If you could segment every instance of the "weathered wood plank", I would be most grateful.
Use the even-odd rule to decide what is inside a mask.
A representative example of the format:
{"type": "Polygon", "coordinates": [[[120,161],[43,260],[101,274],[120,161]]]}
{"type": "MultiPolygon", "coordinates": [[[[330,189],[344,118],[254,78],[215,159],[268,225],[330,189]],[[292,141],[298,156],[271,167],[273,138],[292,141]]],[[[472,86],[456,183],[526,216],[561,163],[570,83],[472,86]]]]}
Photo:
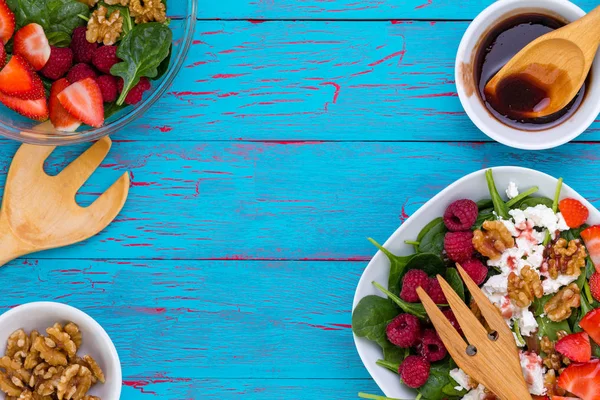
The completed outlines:
{"type": "MultiPolygon", "coordinates": [[[[478,0],[462,1],[440,0],[326,0],[234,0],[226,2],[201,2],[198,14],[200,18],[212,19],[217,18],[225,19],[229,18],[240,19],[325,19],[329,20],[346,19],[423,19],[427,20],[434,19],[450,20],[455,19],[472,19],[494,0],[478,0]]],[[[581,7],[588,11],[596,7],[597,3],[589,0],[584,0],[577,3],[581,7]]]]}
{"type": "MultiPolygon", "coordinates": [[[[456,95],[454,80],[454,57],[461,37],[467,26],[467,22],[418,22],[394,24],[390,22],[268,22],[257,24],[249,22],[199,21],[195,41],[184,67],[167,95],[139,121],[123,131],[118,137],[139,140],[230,140],[239,138],[254,140],[446,140],[454,141],[489,140],[467,118],[456,95]]],[[[599,140],[600,123],[596,122],[582,140],[599,140]]]]}
{"type": "MultiPolygon", "coordinates": [[[[114,261],[29,259],[10,263],[0,271],[5,289],[0,304],[0,311],[30,301],[53,301],[66,302],[87,312],[103,326],[112,338],[120,355],[127,387],[136,387],[131,383],[155,377],[144,390],[164,392],[158,383],[171,383],[186,389],[188,380],[209,379],[279,379],[290,378],[365,379],[369,377],[355,349],[350,327],[351,319],[350,311],[355,287],[365,266],[365,262],[318,262],[114,261]]],[[[212,390],[220,390],[210,382],[212,390]]],[[[371,389],[371,385],[365,383],[365,389],[371,389]]]]}
{"type": "MultiPolygon", "coordinates": [[[[600,204],[600,165],[598,161],[598,144],[570,144],[551,151],[539,152],[518,151],[496,144],[333,142],[320,143],[178,142],[122,142],[115,144],[103,166],[83,189],[79,197],[86,205],[125,170],[131,171],[133,180],[129,201],[116,221],[97,237],[73,247],[40,254],[41,258],[89,258],[130,259],[134,258],[207,259],[368,259],[375,250],[365,239],[369,235],[381,241],[388,237],[404,219],[439,191],[459,177],[484,167],[496,165],[521,165],[564,177],[566,181],[595,204],[600,204]]],[[[75,156],[78,148],[71,147],[58,151],[49,163],[54,172],[75,156]]],[[[5,169],[16,146],[3,141],[0,145],[0,169],[5,169]]]]}

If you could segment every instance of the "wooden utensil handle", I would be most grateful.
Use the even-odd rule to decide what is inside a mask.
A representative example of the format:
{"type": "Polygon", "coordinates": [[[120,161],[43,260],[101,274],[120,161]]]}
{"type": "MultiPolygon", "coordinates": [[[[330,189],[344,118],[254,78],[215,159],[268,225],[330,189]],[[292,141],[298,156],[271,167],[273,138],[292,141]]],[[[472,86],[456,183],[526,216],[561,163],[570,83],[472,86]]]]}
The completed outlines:
{"type": "Polygon", "coordinates": [[[3,216],[0,216],[0,267],[12,260],[25,254],[29,253],[25,245],[14,236],[10,227],[3,216]]]}

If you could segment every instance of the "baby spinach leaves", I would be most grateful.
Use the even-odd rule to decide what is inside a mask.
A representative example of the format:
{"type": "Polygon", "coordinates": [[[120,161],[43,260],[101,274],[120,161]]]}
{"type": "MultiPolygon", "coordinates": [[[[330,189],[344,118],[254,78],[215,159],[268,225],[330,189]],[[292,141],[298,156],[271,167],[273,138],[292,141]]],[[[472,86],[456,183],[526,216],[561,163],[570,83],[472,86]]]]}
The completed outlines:
{"type": "Polygon", "coordinates": [[[472,228],[473,230],[480,229],[485,221],[489,221],[494,220],[497,218],[494,214],[494,208],[487,208],[479,211],[479,213],[473,227],[472,228]]]}
{"type": "Polygon", "coordinates": [[[432,253],[441,254],[444,248],[444,237],[447,231],[442,217],[433,220],[423,228],[417,237],[417,242],[420,242],[416,250],[420,253],[432,253]]]}
{"type": "Polygon", "coordinates": [[[389,299],[397,305],[406,313],[411,314],[423,320],[427,320],[427,314],[424,307],[421,303],[409,303],[404,301],[397,296],[386,289],[377,282],[372,282],[374,286],[378,288],[381,292],[387,295],[389,299]]]}
{"type": "Polygon", "coordinates": [[[389,300],[375,295],[369,295],[360,300],[353,312],[352,317],[352,329],[355,335],[359,337],[364,337],[379,344],[381,347],[387,347],[386,328],[389,322],[398,315],[398,310],[389,300]]]}
{"type": "Polygon", "coordinates": [[[491,208],[493,207],[493,203],[491,199],[483,199],[476,202],[476,203],[480,211],[484,209],[491,208]]]}
{"type": "Polygon", "coordinates": [[[153,22],[135,26],[122,40],[117,51],[117,56],[124,61],[115,65],[111,69],[111,75],[122,77],[124,81],[124,88],[117,102],[118,105],[122,105],[128,93],[139,81],[141,77],[156,78],[158,75],[158,68],[164,59],[168,57],[172,41],[172,32],[170,28],[160,23],[153,22]]]}
{"type": "Polygon", "coordinates": [[[535,193],[540,189],[536,186],[535,186],[519,194],[515,197],[511,199],[506,202],[506,207],[511,208],[515,205],[524,200],[530,196],[534,193],[535,193]]]}
{"type": "Polygon", "coordinates": [[[437,254],[431,253],[418,253],[411,258],[406,265],[404,272],[399,279],[401,279],[406,272],[413,269],[418,269],[424,271],[429,277],[434,277],[438,274],[444,275],[446,268],[445,264],[437,254]]]}
{"type": "Polygon", "coordinates": [[[431,364],[430,373],[429,377],[426,383],[417,390],[422,397],[422,398],[428,400],[440,400],[448,398],[448,396],[462,396],[467,393],[464,391],[457,391],[454,389],[455,383],[449,375],[450,370],[454,368],[449,359],[448,358],[439,362],[431,364]],[[450,383],[454,386],[449,386],[450,383]]]}
{"type": "Polygon", "coordinates": [[[488,169],[485,173],[486,180],[492,201],[496,215],[504,219],[509,219],[508,208],[501,197],[497,190],[494,180],[492,170],[488,169]]]}
{"type": "Polygon", "coordinates": [[[538,330],[537,335],[541,337],[544,336],[548,336],[550,340],[555,341],[557,340],[557,332],[563,330],[567,332],[567,333],[571,333],[571,329],[567,320],[559,322],[554,322],[550,320],[545,316],[540,316],[536,318],[538,325],[538,330]]]}
{"type": "Polygon", "coordinates": [[[367,239],[373,244],[381,251],[386,255],[390,262],[390,271],[388,281],[388,289],[394,293],[400,293],[400,279],[403,274],[406,267],[408,263],[414,256],[414,254],[409,256],[397,256],[393,254],[378,243],[372,238],[367,239]]]}
{"type": "Polygon", "coordinates": [[[545,197],[529,197],[531,198],[527,198],[515,205],[515,208],[520,208],[518,209],[524,210],[530,207],[534,207],[541,204],[551,208],[553,203],[553,200],[545,197]]]}
{"type": "Polygon", "coordinates": [[[7,0],[7,4],[15,13],[15,17],[17,29],[30,23],[36,23],[42,26],[45,32],[49,37],[50,44],[57,46],[66,44],[66,34],[70,37],[74,29],[79,26],[81,26],[86,22],[79,15],[86,17],[90,15],[88,6],[75,0],[7,0]]]}
{"type": "Polygon", "coordinates": [[[465,291],[463,282],[457,269],[453,268],[448,268],[446,271],[446,279],[452,288],[459,296],[465,302],[465,291]]]}
{"type": "Polygon", "coordinates": [[[402,348],[395,346],[390,343],[389,346],[383,347],[384,360],[390,362],[400,364],[409,354],[409,349],[402,348]]]}

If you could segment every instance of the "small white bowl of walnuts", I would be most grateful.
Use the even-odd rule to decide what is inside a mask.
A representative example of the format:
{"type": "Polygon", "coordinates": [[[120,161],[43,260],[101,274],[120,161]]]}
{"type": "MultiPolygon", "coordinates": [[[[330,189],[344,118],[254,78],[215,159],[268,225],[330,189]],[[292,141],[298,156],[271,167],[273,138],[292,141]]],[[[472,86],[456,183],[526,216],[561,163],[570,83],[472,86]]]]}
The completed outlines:
{"type": "Polygon", "coordinates": [[[49,302],[36,302],[22,305],[14,308],[0,316],[0,400],[119,400],[122,384],[122,375],[119,357],[114,345],[105,330],[92,318],[80,310],[64,304],[49,302]]]}

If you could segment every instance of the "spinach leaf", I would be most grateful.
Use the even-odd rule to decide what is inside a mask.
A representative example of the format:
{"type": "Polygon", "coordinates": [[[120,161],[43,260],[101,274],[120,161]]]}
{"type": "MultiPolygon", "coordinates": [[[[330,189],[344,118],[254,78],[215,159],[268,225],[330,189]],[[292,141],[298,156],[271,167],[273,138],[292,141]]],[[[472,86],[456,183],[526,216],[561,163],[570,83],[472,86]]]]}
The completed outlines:
{"type": "Polygon", "coordinates": [[[506,204],[507,207],[512,209],[515,205],[527,198],[540,189],[536,186],[534,186],[526,191],[519,194],[515,197],[507,201],[506,204]]]}
{"type": "Polygon", "coordinates": [[[109,104],[105,104],[105,109],[104,107],[105,115],[105,119],[107,119],[117,113],[129,106],[125,104],[119,106],[114,102],[109,104]]]}
{"type": "Polygon", "coordinates": [[[493,212],[494,212],[494,208],[489,208],[481,210],[480,210],[476,220],[473,227],[472,226],[472,230],[481,229],[482,226],[485,221],[489,221],[497,219],[496,218],[496,217],[493,212]]]}
{"type": "Polygon", "coordinates": [[[491,199],[482,199],[476,203],[478,207],[478,211],[479,209],[480,211],[484,209],[493,208],[493,203],[491,199]]]}
{"type": "Polygon", "coordinates": [[[545,313],[544,308],[545,304],[554,296],[551,294],[544,296],[540,298],[534,298],[532,305],[533,305],[533,315],[537,317],[545,313]]]}
{"type": "Polygon", "coordinates": [[[369,295],[360,300],[353,312],[352,317],[352,329],[355,335],[359,337],[364,337],[381,345],[387,343],[386,334],[386,328],[389,322],[399,314],[396,307],[387,299],[374,295],[369,295]]]}
{"type": "Polygon", "coordinates": [[[550,340],[555,341],[557,340],[557,332],[561,330],[571,333],[571,330],[568,321],[566,320],[559,322],[554,322],[550,320],[545,316],[544,317],[538,316],[536,320],[539,326],[537,334],[539,336],[548,336],[550,340]]]}
{"type": "MultiPolygon", "coordinates": [[[[76,27],[84,25],[85,21],[78,15],[89,16],[90,12],[88,6],[75,0],[7,0],[7,4],[15,13],[17,29],[30,23],[37,23],[43,27],[46,35],[56,32],[61,32],[70,35],[76,27]]],[[[64,35],[62,38],[58,43],[64,42],[64,35]]]]}
{"type": "Polygon", "coordinates": [[[581,232],[589,227],[585,224],[578,228],[572,228],[568,230],[564,231],[561,232],[560,236],[568,241],[577,239],[581,239],[581,232]]]}
{"type": "Polygon", "coordinates": [[[520,208],[518,209],[524,210],[530,207],[534,207],[540,204],[544,205],[550,208],[552,207],[553,201],[554,200],[544,197],[532,197],[524,200],[516,205],[515,208],[520,208]]]}
{"type": "Polygon", "coordinates": [[[486,180],[495,211],[498,217],[505,219],[509,219],[508,208],[498,192],[494,181],[492,169],[489,169],[485,172],[486,180]]]}
{"type": "Polygon", "coordinates": [[[69,47],[69,46],[71,42],[71,35],[65,32],[49,32],[46,36],[51,46],[60,47],[69,47]]]}
{"type": "Polygon", "coordinates": [[[453,268],[448,268],[446,272],[446,280],[463,301],[465,301],[465,291],[463,282],[461,277],[457,269],[453,268]]]}
{"type": "MultiPolygon", "coordinates": [[[[430,400],[440,400],[445,399],[449,396],[460,396],[460,393],[465,394],[465,392],[458,392],[458,395],[444,392],[444,389],[449,392],[448,384],[455,383],[449,376],[450,369],[450,364],[447,359],[433,364],[431,364],[430,373],[428,380],[424,385],[417,389],[418,393],[425,399],[430,400]]],[[[454,386],[450,389],[454,391],[454,386]]]]}
{"type": "Polygon", "coordinates": [[[590,257],[587,257],[586,260],[586,278],[589,279],[593,274],[596,270],[594,265],[590,257]]]}
{"type": "MultiPolygon", "coordinates": [[[[583,330],[579,325],[579,323],[587,313],[593,310],[593,308],[589,302],[586,296],[582,291],[580,295],[580,302],[581,304],[576,317],[573,322],[570,317],[569,320],[572,327],[573,332],[580,332],[583,330]]],[[[572,313],[575,314],[575,312],[572,313]]]]}
{"type": "Polygon", "coordinates": [[[172,56],[172,44],[169,50],[169,54],[161,63],[158,68],[158,73],[156,77],[153,79],[157,80],[163,77],[169,69],[172,56]]]}
{"type": "Polygon", "coordinates": [[[123,78],[124,82],[124,88],[117,102],[118,105],[122,105],[128,93],[139,81],[141,77],[156,78],[158,75],[158,68],[162,62],[169,54],[170,47],[172,42],[172,32],[170,28],[160,23],[153,22],[135,26],[122,40],[117,51],[117,55],[123,62],[114,65],[111,69],[111,74],[123,78]]]}
{"type": "Polygon", "coordinates": [[[418,251],[420,253],[430,253],[441,254],[444,248],[444,237],[447,231],[447,230],[442,217],[435,219],[425,226],[418,235],[417,240],[419,242],[418,251]]]}
{"type": "Polygon", "coordinates": [[[418,269],[423,271],[429,275],[430,277],[434,277],[439,274],[444,275],[446,268],[445,264],[442,260],[437,254],[431,253],[420,253],[414,255],[408,262],[403,272],[400,277],[401,280],[403,276],[407,271],[414,269],[418,269]]]}
{"type": "Polygon", "coordinates": [[[388,289],[394,293],[400,293],[400,279],[403,274],[406,267],[408,263],[414,256],[414,254],[409,256],[397,256],[393,254],[378,243],[372,238],[367,239],[373,244],[381,251],[386,255],[390,262],[390,271],[388,279],[388,289]]]}
{"type": "Polygon", "coordinates": [[[405,358],[409,355],[409,349],[401,348],[390,344],[390,346],[383,347],[384,360],[393,363],[399,364],[403,362],[405,358]]]}
{"type": "Polygon", "coordinates": [[[423,320],[427,320],[427,314],[424,307],[421,303],[409,303],[404,301],[394,294],[390,292],[386,289],[376,282],[372,282],[373,285],[378,288],[381,292],[385,294],[406,313],[411,314],[423,320]]]}

